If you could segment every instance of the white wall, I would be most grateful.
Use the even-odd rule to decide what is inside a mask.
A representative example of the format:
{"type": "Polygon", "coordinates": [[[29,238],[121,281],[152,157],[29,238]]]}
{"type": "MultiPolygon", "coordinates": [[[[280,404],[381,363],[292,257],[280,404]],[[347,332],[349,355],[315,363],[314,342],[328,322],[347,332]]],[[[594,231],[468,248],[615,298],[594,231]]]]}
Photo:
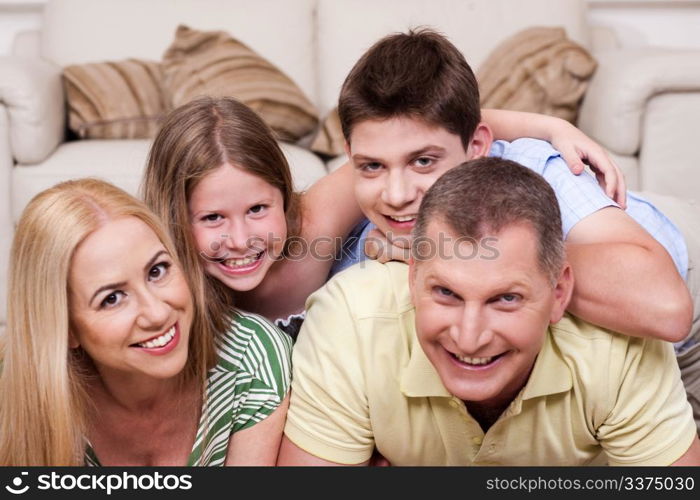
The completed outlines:
{"type": "MultiPolygon", "coordinates": [[[[692,48],[700,49],[700,38],[697,34],[700,29],[700,0],[587,0],[589,5],[589,17],[591,24],[612,27],[624,46],[658,46],[692,48]]],[[[39,28],[41,21],[41,11],[46,0],[0,0],[0,56],[10,53],[13,36],[19,31],[39,28]]]]}
{"type": "Polygon", "coordinates": [[[9,54],[15,34],[20,31],[38,29],[41,23],[41,13],[45,0],[0,0],[0,56],[9,54]]]}
{"type": "Polygon", "coordinates": [[[588,0],[589,8],[588,16],[591,24],[609,27],[613,29],[623,46],[635,47],[656,46],[700,49],[700,0],[588,0]]]}

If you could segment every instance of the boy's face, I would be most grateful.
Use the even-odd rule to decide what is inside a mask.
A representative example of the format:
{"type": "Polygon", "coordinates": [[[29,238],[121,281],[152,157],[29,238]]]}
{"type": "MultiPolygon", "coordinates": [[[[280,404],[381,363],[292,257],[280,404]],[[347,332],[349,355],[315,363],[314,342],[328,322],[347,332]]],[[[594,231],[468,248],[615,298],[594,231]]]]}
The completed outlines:
{"type": "Polygon", "coordinates": [[[420,344],[448,391],[463,400],[494,408],[510,402],[526,383],[543,342],[548,325],[560,319],[568,302],[572,283],[570,271],[567,265],[555,286],[538,264],[537,241],[534,230],[528,224],[514,224],[503,229],[490,240],[483,240],[476,245],[465,239],[455,245],[457,238],[446,224],[433,220],[429,225],[426,236],[436,242],[440,241],[440,233],[450,239],[433,259],[410,263],[410,286],[416,317],[415,323],[420,344]]]}
{"type": "Polygon", "coordinates": [[[417,212],[425,192],[446,171],[466,161],[487,154],[491,143],[490,131],[484,124],[480,124],[466,152],[459,136],[439,127],[411,117],[400,117],[383,120],[368,120],[357,123],[352,131],[350,144],[346,144],[346,151],[354,168],[354,181],[356,198],[363,212],[384,235],[408,238],[414,225],[417,212]]]}

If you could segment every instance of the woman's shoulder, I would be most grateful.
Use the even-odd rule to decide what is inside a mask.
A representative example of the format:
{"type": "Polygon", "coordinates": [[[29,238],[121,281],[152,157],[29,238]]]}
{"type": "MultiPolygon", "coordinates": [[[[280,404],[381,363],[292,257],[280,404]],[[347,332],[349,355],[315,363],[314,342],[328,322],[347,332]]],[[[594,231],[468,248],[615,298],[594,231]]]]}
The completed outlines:
{"type": "Polygon", "coordinates": [[[291,362],[292,340],[269,320],[257,314],[236,309],[232,314],[226,330],[217,340],[217,352],[219,360],[215,369],[228,371],[232,369],[248,371],[252,373],[264,367],[280,368],[283,372],[288,370],[291,362]]]}

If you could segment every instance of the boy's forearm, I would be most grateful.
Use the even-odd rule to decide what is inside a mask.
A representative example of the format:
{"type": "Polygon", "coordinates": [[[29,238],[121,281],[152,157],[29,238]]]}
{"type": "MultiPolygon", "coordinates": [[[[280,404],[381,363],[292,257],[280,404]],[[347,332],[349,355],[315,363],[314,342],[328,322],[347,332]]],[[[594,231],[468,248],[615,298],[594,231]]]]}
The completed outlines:
{"type": "Polygon", "coordinates": [[[488,124],[492,130],[495,139],[509,141],[513,141],[522,137],[530,137],[544,140],[551,142],[553,131],[565,121],[558,118],[550,116],[532,113],[493,109],[482,109],[482,120],[488,124]]]}
{"type": "Polygon", "coordinates": [[[632,243],[598,243],[594,244],[567,244],[567,255],[574,271],[575,281],[574,292],[568,310],[579,317],[597,325],[632,336],[657,338],[673,342],[681,340],[688,334],[692,319],[692,302],[687,288],[668,255],[659,255],[654,251],[632,243]]]}

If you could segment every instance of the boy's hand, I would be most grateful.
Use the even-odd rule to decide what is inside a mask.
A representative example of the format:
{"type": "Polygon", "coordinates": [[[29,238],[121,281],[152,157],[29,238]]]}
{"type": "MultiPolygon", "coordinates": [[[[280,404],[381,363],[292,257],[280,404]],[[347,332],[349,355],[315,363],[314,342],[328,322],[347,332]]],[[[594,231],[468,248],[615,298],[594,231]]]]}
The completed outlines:
{"type": "Polygon", "coordinates": [[[411,250],[408,238],[398,238],[391,241],[381,232],[376,229],[372,229],[365,240],[364,249],[365,254],[371,259],[377,260],[381,263],[392,261],[408,262],[410,257],[411,250]]]}
{"type": "Polygon", "coordinates": [[[580,174],[587,163],[596,176],[597,180],[608,196],[619,204],[622,209],[626,209],[626,187],[623,174],[617,166],[609,157],[602,147],[570,123],[562,120],[562,126],[557,128],[551,135],[550,141],[554,148],[558,150],[569,167],[574,174],[580,174]]]}

